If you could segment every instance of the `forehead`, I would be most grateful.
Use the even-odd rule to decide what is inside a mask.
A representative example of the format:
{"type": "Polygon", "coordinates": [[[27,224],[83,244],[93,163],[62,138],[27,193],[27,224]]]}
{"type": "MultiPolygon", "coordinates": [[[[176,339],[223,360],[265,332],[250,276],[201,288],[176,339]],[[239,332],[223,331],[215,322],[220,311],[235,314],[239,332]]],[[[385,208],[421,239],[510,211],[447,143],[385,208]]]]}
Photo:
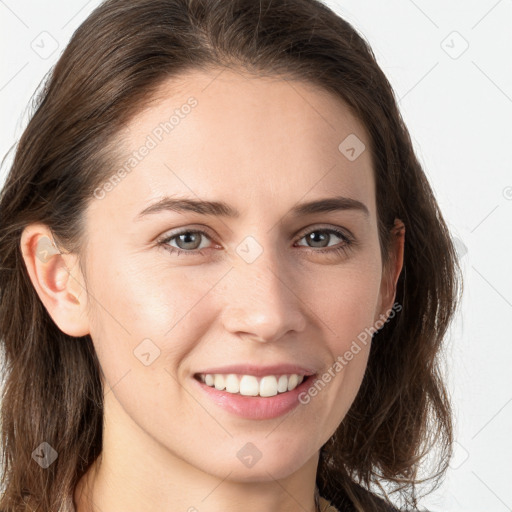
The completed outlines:
{"type": "Polygon", "coordinates": [[[371,213],[375,214],[373,173],[369,137],[364,126],[340,98],[310,83],[279,77],[260,77],[225,69],[221,71],[192,71],[164,83],[145,108],[131,119],[119,136],[120,159],[112,171],[124,167],[124,176],[108,193],[101,205],[118,212],[121,207],[131,211],[141,210],[150,203],[167,195],[226,201],[244,214],[257,207],[265,213],[271,204],[290,206],[298,202],[329,196],[340,195],[364,201],[371,213]]]}

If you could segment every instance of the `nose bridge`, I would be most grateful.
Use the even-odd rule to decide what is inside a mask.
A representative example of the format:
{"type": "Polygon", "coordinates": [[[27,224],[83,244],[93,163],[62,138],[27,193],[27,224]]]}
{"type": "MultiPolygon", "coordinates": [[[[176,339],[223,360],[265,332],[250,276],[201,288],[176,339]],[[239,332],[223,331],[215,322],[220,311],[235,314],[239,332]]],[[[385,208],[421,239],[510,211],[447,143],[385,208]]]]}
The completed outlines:
{"type": "Polygon", "coordinates": [[[291,272],[286,271],[286,262],[279,253],[280,249],[276,243],[270,243],[271,236],[265,236],[265,243],[261,244],[253,237],[247,237],[236,249],[237,254],[233,261],[234,268],[230,273],[230,281],[226,299],[224,320],[225,328],[234,333],[239,332],[248,333],[260,341],[270,341],[279,339],[290,330],[299,332],[303,330],[305,325],[305,319],[302,311],[301,304],[291,272]]]}

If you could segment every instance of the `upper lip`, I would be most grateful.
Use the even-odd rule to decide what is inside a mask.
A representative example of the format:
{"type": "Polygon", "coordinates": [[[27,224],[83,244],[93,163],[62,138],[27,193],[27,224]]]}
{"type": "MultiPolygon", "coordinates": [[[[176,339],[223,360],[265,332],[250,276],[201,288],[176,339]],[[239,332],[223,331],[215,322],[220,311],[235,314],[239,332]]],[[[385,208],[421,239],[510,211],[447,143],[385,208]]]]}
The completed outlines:
{"type": "Polygon", "coordinates": [[[295,374],[307,376],[314,375],[315,371],[310,368],[294,364],[278,364],[267,366],[260,366],[248,364],[242,364],[238,365],[232,365],[220,367],[209,368],[196,373],[196,375],[203,374],[236,374],[260,376],[273,375],[295,374]]]}

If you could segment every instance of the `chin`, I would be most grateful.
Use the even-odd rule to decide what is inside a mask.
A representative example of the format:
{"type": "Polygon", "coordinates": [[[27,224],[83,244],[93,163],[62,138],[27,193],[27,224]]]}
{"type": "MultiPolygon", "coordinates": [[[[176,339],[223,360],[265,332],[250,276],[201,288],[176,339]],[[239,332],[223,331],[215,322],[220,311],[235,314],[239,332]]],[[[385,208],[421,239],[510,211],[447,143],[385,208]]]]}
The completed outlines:
{"type": "MultiPolygon", "coordinates": [[[[298,443],[298,446],[280,439],[276,436],[275,442],[271,442],[262,435],[260,442],[257,436],[252,436],[253,442],[244,440],[240,442],[232,441],[233,449],[226,449],[225,453],[212,454],[214,462],[206,471],[218,477],[223,478],[228,474],[231,481],[246,482],[263,482],[286,478],[300,469],[319,453],[319,449],[304,450],[307,443],[298,443]],[[227,452],[232,453],[233,456],[226,457],[227,452]]],[[[274,434],[269,434],[271,438],[274,434]]]]}

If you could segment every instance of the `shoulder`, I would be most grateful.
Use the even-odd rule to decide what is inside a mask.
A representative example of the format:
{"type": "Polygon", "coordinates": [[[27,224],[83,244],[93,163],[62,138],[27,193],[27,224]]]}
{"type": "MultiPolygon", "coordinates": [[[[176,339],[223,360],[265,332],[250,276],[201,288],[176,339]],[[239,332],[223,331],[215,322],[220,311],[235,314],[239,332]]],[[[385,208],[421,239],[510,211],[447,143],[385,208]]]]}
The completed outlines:
{"type": "Polygon", "coordinates": [[[328,500],[320,496],[319,499],[319,506],[320,512],[339,512],[328,500]]]}
{"type": "MultiPolygon", "coordinates": [[[[371,495],[374,503],[378,504],[378,508],[379,512],[419,512],[419,511],[410,509],[402,510],[404,509],[399,509],[390,504],[382,498],[362,487],[358,486],[363,494],[371,495]]],[[[320,512],[342,512],[346,509],[340,510],[327,499],[319,495],[320,512]]],[[[425,510],[424,512],[429,512],[425,510]]]]}

